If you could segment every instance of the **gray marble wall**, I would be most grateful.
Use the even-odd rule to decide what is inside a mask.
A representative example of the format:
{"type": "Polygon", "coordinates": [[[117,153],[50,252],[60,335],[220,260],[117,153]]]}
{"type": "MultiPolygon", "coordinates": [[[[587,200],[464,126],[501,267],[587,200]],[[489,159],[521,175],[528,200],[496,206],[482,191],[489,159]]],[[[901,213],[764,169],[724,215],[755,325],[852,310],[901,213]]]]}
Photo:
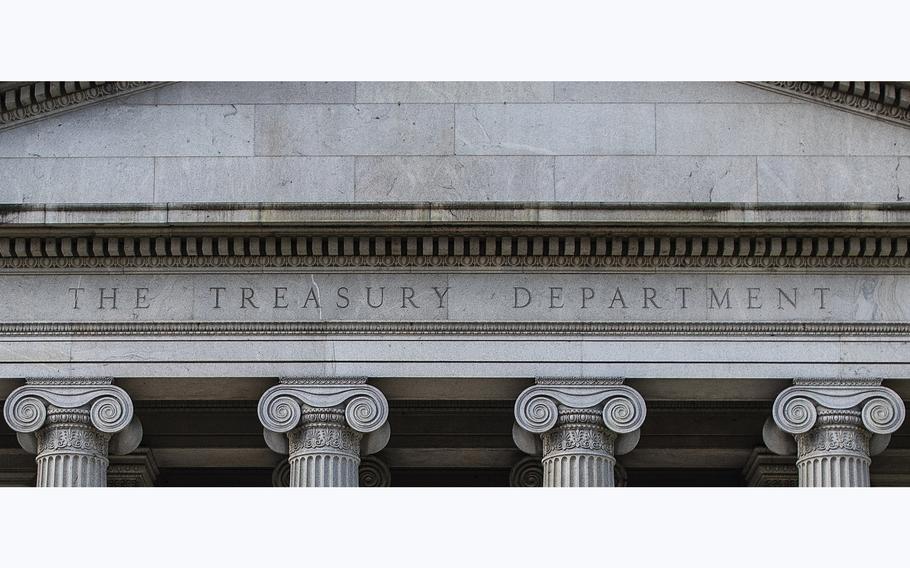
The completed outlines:
{"type": "Polygon", "coordinates": [[[735,83],[366,83],[178,83],[35,122],[0,133],[0,203],[352,202],[473,201],[744,203],[789,202],[901,202],[910,190],[910,129],[735,83]]]}

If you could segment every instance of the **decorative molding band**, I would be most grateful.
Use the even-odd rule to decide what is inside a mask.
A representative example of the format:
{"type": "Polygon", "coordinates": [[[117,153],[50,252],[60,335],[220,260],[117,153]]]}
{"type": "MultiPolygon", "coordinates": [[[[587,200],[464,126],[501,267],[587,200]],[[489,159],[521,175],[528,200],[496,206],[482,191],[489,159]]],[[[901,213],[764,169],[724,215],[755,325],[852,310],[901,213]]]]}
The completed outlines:
{"type": "Polygon", "coordinates": [[[331,335],[519,335],[666,336],[903,336],[910,335],[910,323],[887,323],[723,322],[521,322],[512,321],[492,322],[455,322],[437,321],[415,322],[341,321],[331,322],[140,322],[0,323],[0,336],[184,336],[331,335]]]}
{"type": "Polygon", "coordinates": [[[756,269],[807,268],[838,269],[863,268],[910,268],[910,236],[699,236],[579,235],[479,236],[453,234],[416,236],[354,235],[276,236],[142,236],[0,237],[0,268],[27,270],[133,268],[142,269],[218,269],[405,268],[474,269],[579,268],[643,269],[662,268],[721,269],[726,268],[756,269]]]}
{"type": "Polygon", "coordinates": [[[154,82],[24,82],[11,85],[0,93],[0,131],[27,123],[34,120],[69,111],[102,101],[160,86],[166,83],[154,82]]]}
{"type": "Polygon", "coordinates": [[[823,104],[858,114],[883,120],[904,126],[910,126],[910,83],[901,83],[873,81],[871,82],[770,82],[748,83],[752,85],[777,91],[806,100],[823,104]]]}

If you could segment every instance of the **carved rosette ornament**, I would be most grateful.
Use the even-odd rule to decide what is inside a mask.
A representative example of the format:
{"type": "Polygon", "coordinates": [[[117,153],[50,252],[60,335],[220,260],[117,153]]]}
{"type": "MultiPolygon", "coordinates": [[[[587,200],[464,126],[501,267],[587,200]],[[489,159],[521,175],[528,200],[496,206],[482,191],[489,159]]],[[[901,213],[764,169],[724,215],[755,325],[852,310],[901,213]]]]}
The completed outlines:
{"type": "Polygon", "coordinates": [[[57,379],[27,380],[27,384],[13,391],[4,403],[4,417],[8,425],[14,430],[21,445],[25,450],[35,454],[38,467],[37,487],[103,487],[107,485],[108,454],[127,454],[135,450],[142,438],[142,425],[134,415],[132,401],[124,390],[112,385],[112,378],[100,379],[57,379]]]}
{"type": "Polygon", "coordinates": [[[899,396],[892,390],[882,386],[880,379],[850,380],[820,380],[796,379],[793,386],[782,392],[774,402],[771,418],[765,424],[763,435],[766,446],[779,455],[795,454],[800,487],[866,487],[870,485],[869,469],[872,457],[884,451],[890,440],[891,434],[901,426],[905,417],[905,407],[899,396]]]}
{"type": "Polygon", "coordinates": [[[357,487],[359,483],[359,467],[362,455],[372,454],[384,448],[389,439],[388,402],[379,390],[367,384],[364,378],[352,379],[281,379],[279,384],[267,390],[259,401],[258,410],[259,418],[264,427],[264,437],[269,447],[278,453],[289,454],[290,487],[357,487]]]}
{"type": "Polygon", "coordinates": [[[515,405],[516,424],[513,428],[513,438],[520,449],[532,455],[542,455],[543,475],[541,484],[545,487],[615,487],[615,456],[627,453],[637,445],[646,413],[645,401],[637,391],[622,384],[622,379],[538,379],[536,385],[520,393],[515,405]]]}

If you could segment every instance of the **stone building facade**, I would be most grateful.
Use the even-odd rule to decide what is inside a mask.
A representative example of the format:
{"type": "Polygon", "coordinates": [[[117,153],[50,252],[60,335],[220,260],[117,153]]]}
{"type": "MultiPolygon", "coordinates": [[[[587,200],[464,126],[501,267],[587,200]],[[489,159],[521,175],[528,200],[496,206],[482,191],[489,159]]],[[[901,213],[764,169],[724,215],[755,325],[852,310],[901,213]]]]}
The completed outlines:
{"type": "Polygon", "coordinates": [[[394,486],[437,485],[540,486],[839,486],[910,485],[910,430],[904,419],[910,380],[910,82],[770,83],[252,83],[0,82],[0,398],[5,400],[0,436],[0,484],[49,486],[394,486]]]}

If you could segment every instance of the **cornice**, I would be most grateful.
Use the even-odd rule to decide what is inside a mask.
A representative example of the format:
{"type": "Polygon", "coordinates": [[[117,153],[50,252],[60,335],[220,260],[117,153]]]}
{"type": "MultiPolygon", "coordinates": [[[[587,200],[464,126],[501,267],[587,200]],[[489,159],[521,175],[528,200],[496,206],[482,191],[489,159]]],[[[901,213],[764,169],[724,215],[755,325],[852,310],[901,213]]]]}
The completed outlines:
{"type": "Polygon", "coordinates": [[[712,231],[751,227],[767,229],[851,227],[865,230],[910,227],[910,203],[855,203],[849,202],[813,203],[617,203],[541,202],[508,202],[284,203],[204,203],[113,204],[0,204],[0,235],[14,231],[65,232],[78,227],[96,232],[157,230],[180,227],[198,231],[269,229],[284,230],[318,227],[368,231],[433,228],[448,229],[539,228],[564,227],[570,229],[597,227],[654,229],[670,227],[712,231]]]}
{"type": "Polygon", "coordinates": [[[881,81],[861,82],[840,82],[772,81],[770,82],[749,82],[750,85],[780,92],[805,100],[822,104],[857,114],[889,122],[910,128],[910,84],[903,82],[885,82],[881,81]]]}
{"type": "Polygon", "coordinates": [[[701,235],[688,232],[648,234],[593,231],[570,234],[513,231],[509,234],[493,233],[428,232],[420,233],[324,233],[320,232],[254,235],[210,234],[162,234],[151,236],[73,234],[69,236],[0,237],[0,268],[12,270],[106,270],[114,268],[150,270],[287,270],[352,269],[503,270],[516,269],[571,270],[604,269],[631,271],[657,269],[730,270],[794,269],[799,270],[910,269],[910,232],[898,232],[892,235],[843,233],[786,236],[756,232],[725,235],[701,235]]]}
{"type": "Polygon", "coordinates": [[[135,93],[166,84],[161,82],[144,82],[140,81],[126,82],[76,82],[40,81],[38,82],[16,82],[0,83],[0,131],[40,119],[125,95],[135,93]]]}

